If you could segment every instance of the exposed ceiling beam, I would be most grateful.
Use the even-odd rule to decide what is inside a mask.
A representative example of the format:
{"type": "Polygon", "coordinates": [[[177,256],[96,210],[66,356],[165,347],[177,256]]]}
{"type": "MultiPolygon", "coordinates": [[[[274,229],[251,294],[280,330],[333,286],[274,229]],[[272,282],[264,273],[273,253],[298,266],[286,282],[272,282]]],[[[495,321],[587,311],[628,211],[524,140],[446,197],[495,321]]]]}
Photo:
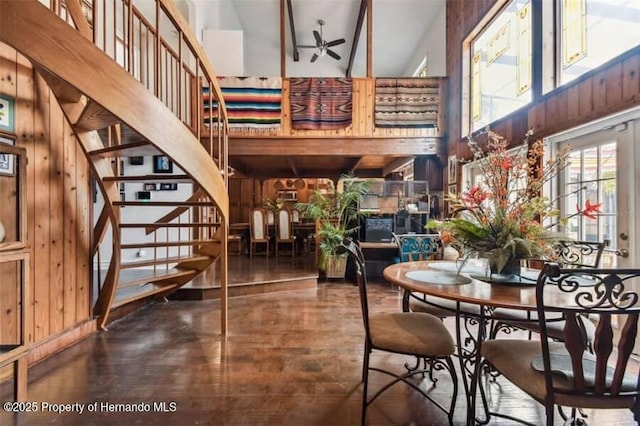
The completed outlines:
{"type": "Polygon", "coordinates": [[[296,38],[295,26],[293,17],[292,4],[292,0],[287,0],[287,4],[289,21],[290,25],[292,42],[293,52],[293,61],[298,63],[299,59],[299,55],[296,38]]]}
{"type": "Polygon", "coordinates": [[[367,0],[367,44],[366,67],[366,77],[371,78],[373,77],[373,13],[373,4],[372,0],[367,0]]]}
{"type": "Polygon", "coordinates": [[[280,28],[280,65],[281,71],[280,73],[282,78],[286,77],[286,39],[285,32],[286,34],[285,25],[285,0],[280,0],[280,14],[279,18],[280,28]]]}
{"type": "Polygon", "coordinates": [[[229,145],[229,156],[294,156],[298,155],[311,156],[349,156],[360,157],[364,152],[368,155],[392,155],[399,156],[422,155],[438,155],[438,145],[442,142],[432,139],[422,137],[420,138],[344,138],[327,139],[319,138],[298,138],[291,140],[260,138],[233,138],[229,145]]]}
{"type": "Polygon", "coordinates": [[[356,158],[356,160],[349,170],[349,174],[354,174],[355,170],[360,166],[363,161],[363,158],[365,157],[358,157],[360,158],[356,158]]]}
{"type": "Polygon", "coordinates": [[[361,32],[362,27],[364,20],[365,15],[367,8],[367,0],[361,0],[360,7],[353,39],[351,49],[348,66],[346,72],[346,77],[351,77],[353,65],[354,63],[361,32]]]}
{"type": "MultiPolygon", "coordinates": [[[[328,178],[334,180],[338,180],[343,173],[338,170],[325,170],[321,171],[315,170],[305,171],[301,172],[299,176],[292,175],[290,170],[286,169],[277,168],[275,169],[252,169],[245,173],[236,170],[236,174],[233,178],[248,177],[256,179],[272,179],[276,178],[285,179],[292,179],[299,178],[303,179],[320,178],[328,178]]],[[[381,169],[363,169],[358,172],[358,178],[382,178],[381,169]]]]}
{"type": "Polygon", "coordinates": [[[233,158],[233,163],[232,165],[230,161],[230,165],[236,170],[236,172],[240,173],[244,175],[250,175],[251,170],[249,166],[243,161],[237,158],[233,158]]]}
{"type": "Polygon", "coordinates": [[[404,157],[398,158],[385,165],[383,169],[383,176],[386,176],[391,173],[396,172],[401,169],[405,167],[412,161],[415,159],[415,156],[404,157]]]}

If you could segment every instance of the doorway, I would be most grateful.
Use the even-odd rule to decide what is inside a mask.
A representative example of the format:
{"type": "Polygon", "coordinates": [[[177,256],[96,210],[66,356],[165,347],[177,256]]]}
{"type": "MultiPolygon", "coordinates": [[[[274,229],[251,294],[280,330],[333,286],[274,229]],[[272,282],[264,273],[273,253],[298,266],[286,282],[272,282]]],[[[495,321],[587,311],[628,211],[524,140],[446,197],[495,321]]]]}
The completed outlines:
{"type": "Polygon", "coordinates": [[[562,216],[569,217],[566,232],[573,239],[587,241],[609,241],[609,246],[605,249],[600,266],[606,268],[623,268],[640,267],[640,239],[635,236],[640,230],[640,219],[638,213],[640,206],[640,199],[638,195],[640,174],[640,107],[548,138],[553,152],[568,147],[570,151],[570,164],[559,178],[557,190],[560,201],[559,205],[562,216]],[[580,211],[584,213],[586,208],[589,214],[575,214],[580,211]],[[591,209],[594,205],[598,206],[596,211],[591,209]]]}

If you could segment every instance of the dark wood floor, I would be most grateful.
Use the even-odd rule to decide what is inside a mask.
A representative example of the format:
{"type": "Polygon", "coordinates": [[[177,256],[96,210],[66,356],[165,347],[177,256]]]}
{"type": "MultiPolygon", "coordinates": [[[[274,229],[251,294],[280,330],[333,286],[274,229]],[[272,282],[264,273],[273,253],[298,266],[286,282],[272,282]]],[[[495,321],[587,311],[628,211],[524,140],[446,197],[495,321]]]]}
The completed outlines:
{"type": "MultiPolygon", "coordinates": [[[[19,414],[0,413],[0,425],[196,425],[359,425],[362,386],[360,382],[363,347],[363,330],[356,286],[343,282],[320,282],[318,288],[230,298],[230,332],[225,340],[219,334],[219,301],[174,301],[152,305],[112,324],[107,332],[100,332],[31,368],[29,372],[28,400],[38,402],[39,412],[19,414]],[[140,413],[113,412],[97,405],[97,412],[87,412],[86,405],[95,403],[148,404],[141,407],[151,411],[140,413]],[[61,414],[43,410],[43,403],[85,403],[85,412],[61,414]],[[167,412],[154,411],[153,403],[165,403],[167,412]]],[[[397,385],[370,406],[368,425],[446,425],[446,417],[405,386],[397,385]]],[[[494,402],[503,410],[542,424],[544,419],[540,406],[504,381],[500,388],[494,387],[494,402]]],[[[373,311],[400,309],[400,292],[384,282],[371,285],[370,306],[373,311]]],[[[621,411],[590,412],[590,425],[634,425],[630,412],[621,411]]],[[[401,370],[404,362],[412,359],[395,355],[374,354],[371,361],[401,370]]],[[[444,375],[431,392],[442,401],[450,400],[451,386],[444,375]]],[[[464,424],[465,406],[459,397],[455,424],[464,424]]],[[[9,386],[5,383],[0,389],[5,402],[9,386]]],[[[372,387],[383,382],[373,375],[372,387]]],[[[490,424],[511,424],[498,419],[490,424]]]]}

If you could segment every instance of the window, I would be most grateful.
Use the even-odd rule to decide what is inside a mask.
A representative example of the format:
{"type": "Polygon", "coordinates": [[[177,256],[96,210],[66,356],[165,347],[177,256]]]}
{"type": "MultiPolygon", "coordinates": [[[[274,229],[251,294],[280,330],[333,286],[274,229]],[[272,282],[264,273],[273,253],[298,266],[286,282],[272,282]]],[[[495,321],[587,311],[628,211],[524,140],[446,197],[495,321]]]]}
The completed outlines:
{"type": "Polygon", "coordinates": [[[532,98],[532,36],[531,1],[511,0],[478,35],[471,40],[470,53],[470,114],[471,130],[475,131],[531,102],[532,98]]]}
{"type": "Polygon", "coordinates": [[[564,216],[569,218],[565,232],[567,236],[576,240],[589,241],[601,241],[605,240],[614,241],[617,234],[616,229],[616,141],[603,143],[598,145],[579,148],[572,151],[569,158],[570,164],[565,171],[562,181],[561,199],[562,203],[560,207],[564,216]],[[600,204],[600,212],[591,217],[591,215],[574,215],[577,209],[584,210],[588,202],[593,205],[600,204]]]}
{"type": "Polygon", "coordinates": [[[560,27],[557,32],[559,40],[557,53],[559,66],[559,85],[564,84],[597,67],[618,55],[640,44],[640,2],[635,0],[563,0],[560,3],[560,18],[557,22],[560,27]]]}
{"type": "Polygon", "coordinates": [[[427,56],[425,56],[416,70],[413,75],[415,77],[419,77],[421,78],[428,77],[427,56]]]}

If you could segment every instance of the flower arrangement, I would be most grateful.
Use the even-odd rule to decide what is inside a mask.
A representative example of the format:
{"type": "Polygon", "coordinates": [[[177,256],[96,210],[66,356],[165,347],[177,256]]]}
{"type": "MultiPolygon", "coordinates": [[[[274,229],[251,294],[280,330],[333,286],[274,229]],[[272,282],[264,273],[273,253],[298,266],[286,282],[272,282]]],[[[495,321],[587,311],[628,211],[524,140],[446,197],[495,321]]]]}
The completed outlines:
{"type": "MultiPolygon", "coordinates": [[[[506,267],[517,263],[519,268],[519,259],[539,258],[553,254],[552,243],[565,237],[551,230],[557,225],[566,223],[566,218],[561,218],[556,199],[552,200],[542,195],[543,187],[567,167],[568,149],[559,152],[554,159],[544,160],[544,144],[539,140],[529,144],[530,131],[526,136],[523,144],[513,152],[508,152],[506,139],[495,132],[487,130],[488,143],[485,152],[472,137],[468,137],[468,145],[479,168],[482,181],[477,185],[470,186],[459,194],[448,194],[446,198],[451,208],[453,217],[443,221],[432,220],[425,227],[440,230],[443,244],[449,244],[466,258],[474,254],[488,258],[492,273],[513,273],[506,267]]],[[[582,215],[593,217],[599,210],[599,204],[591,204],[588,200],[586,207],[571,216],[582,215]]]]}
{"type": "Polygon", "coordinates": [[[267,197],[263,200],[264,208],[271,210],[276,211],[283,208],[285,204],[283,199],[281,198],[271,198],[267,197]]]}

